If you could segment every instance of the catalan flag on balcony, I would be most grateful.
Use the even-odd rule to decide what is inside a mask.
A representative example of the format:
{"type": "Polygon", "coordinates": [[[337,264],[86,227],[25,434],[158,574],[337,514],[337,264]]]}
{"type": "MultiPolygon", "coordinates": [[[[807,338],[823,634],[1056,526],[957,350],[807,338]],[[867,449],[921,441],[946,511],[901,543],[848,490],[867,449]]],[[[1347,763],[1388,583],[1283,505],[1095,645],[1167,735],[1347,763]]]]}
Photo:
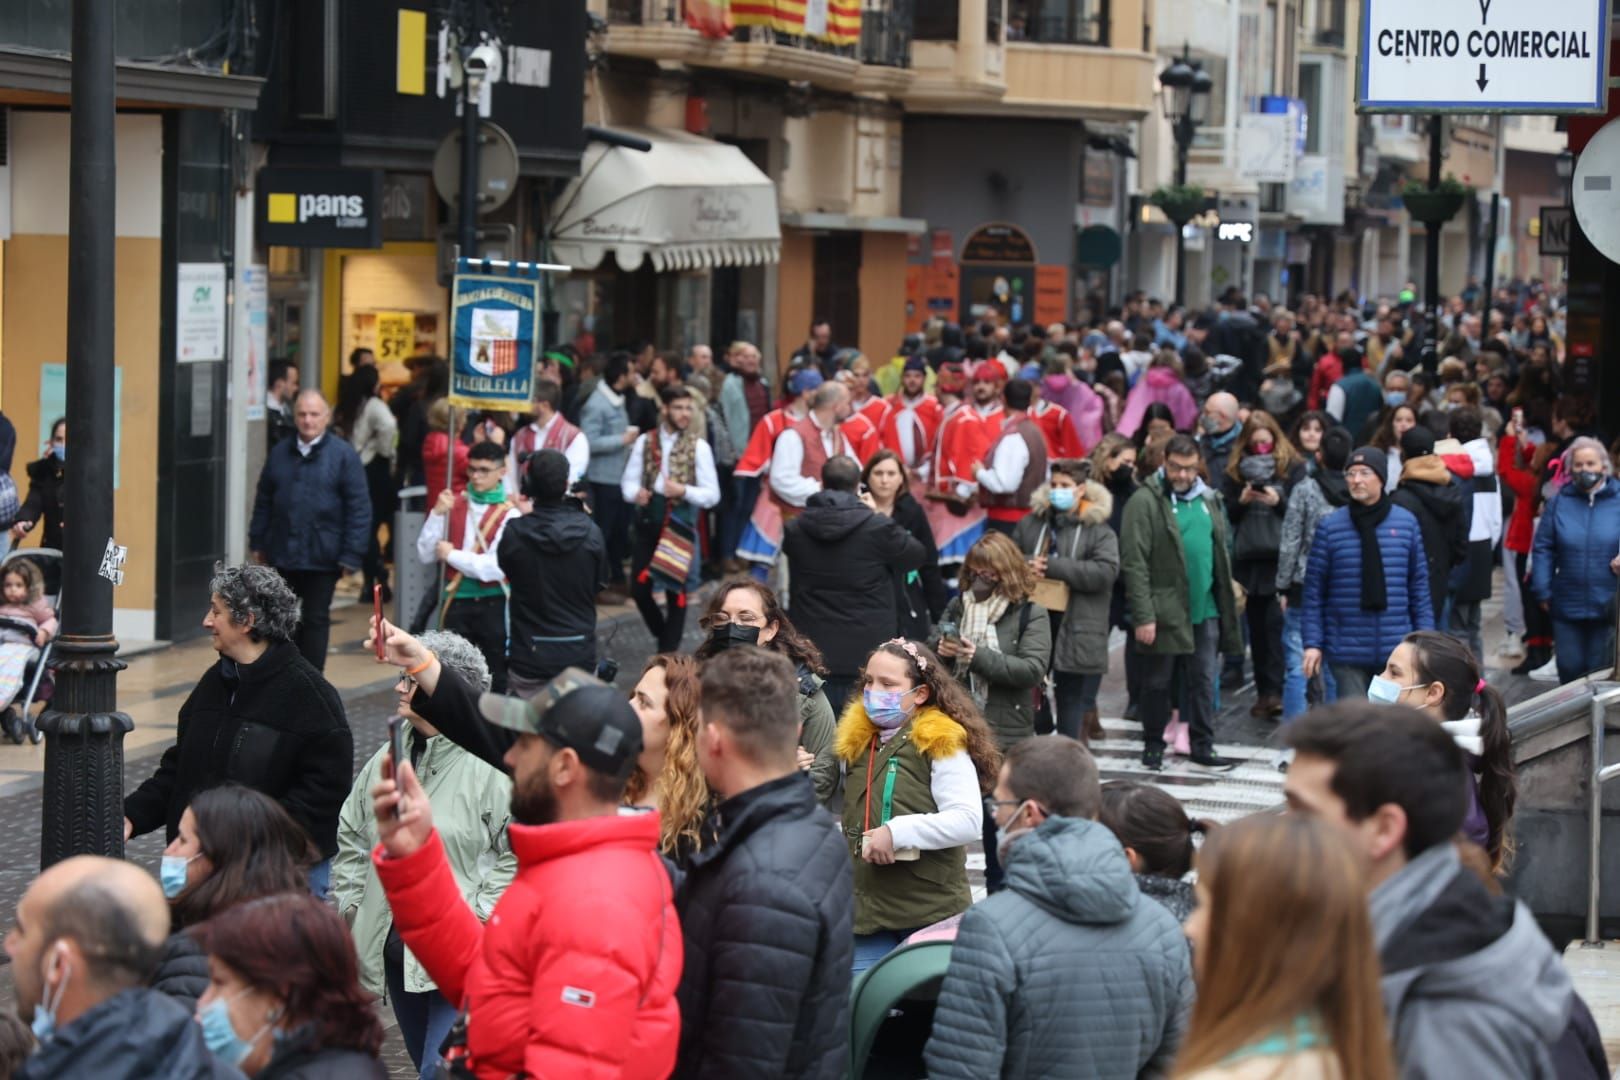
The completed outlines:
{"type": "Polygon", "coordinates": [[[852,45],[859,42],[861,27],[861,13],[860,0],[731,0],[731,13],[736,26],[763,26],[785,34],[811,37],[836,45],[852,45]]]}

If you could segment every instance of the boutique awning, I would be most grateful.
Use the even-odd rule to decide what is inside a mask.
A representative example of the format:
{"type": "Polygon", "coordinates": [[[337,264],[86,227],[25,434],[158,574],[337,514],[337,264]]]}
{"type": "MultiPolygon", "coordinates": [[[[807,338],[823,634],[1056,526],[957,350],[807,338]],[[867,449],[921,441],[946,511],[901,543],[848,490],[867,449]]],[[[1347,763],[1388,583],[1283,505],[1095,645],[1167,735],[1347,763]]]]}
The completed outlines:
{"type": "Polygon", "coordinates": [[[584,153],[580,177],[572,180],[552,208],[554,259],[581,270],[595,269],[610,251],[621,269],[636,270],[647,257],[658,271],[777,263],[781,252],[775,185],[738,148],[677,130],[656,128],[616,128],[648,139],[653,147],[647,152],[593,142],[584,153]]]}

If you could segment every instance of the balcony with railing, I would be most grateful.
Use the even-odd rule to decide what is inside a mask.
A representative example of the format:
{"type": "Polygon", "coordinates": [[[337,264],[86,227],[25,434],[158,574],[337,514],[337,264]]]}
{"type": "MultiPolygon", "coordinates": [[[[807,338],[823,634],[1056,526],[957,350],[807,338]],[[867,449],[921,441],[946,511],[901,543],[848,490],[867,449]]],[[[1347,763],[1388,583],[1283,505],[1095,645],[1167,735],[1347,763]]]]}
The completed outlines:
{"type": "Polygon", "coordinates": [[[607,53],[656,61],[673,61],[793,82],[807,82],[823,89],[897,93],[910,82],[913,0],[859,0],[859,29],[852,33],[846,21],[840,33],[804,33],[802,5],[783,4],[780,18],[769,20],[770,25],[735,25],[728,4],[719,1],[688,6],[680,0],[607,0],[607,53]]]}

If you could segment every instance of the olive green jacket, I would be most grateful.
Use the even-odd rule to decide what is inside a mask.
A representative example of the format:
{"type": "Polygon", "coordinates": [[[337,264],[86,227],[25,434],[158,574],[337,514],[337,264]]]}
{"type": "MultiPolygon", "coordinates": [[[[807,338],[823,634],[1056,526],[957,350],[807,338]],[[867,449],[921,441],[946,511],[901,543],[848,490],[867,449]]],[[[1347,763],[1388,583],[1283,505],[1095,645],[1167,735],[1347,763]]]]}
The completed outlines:
{"type": "MultiPolygon", "coordinates": [[[[1121,568],[1130,623],[1137,628],[1150,623],[1157,625],[1154,645],[1139,648],[1156,655],[1188,655],[1195,651],[1185,557],[1167,483],[1162,474],[1149,477],[1126,502],[1120,532],[1121,568]]],[[[1214,590],[1220,621],[1220,652],[1229,655],[1243,651],[1232,581],[1229,528],[1220,495],[1208,489],[1201,496],[1213,522],[1214,590]]]]}
{"type": "MultiPolygon", "coordinates": [[[[988,683],[987,699],[982,712],[1003,752],[1014,744],[1034,735],[1034,690],[1044,679],[1051,657],[1051,625],[1047,610],[1031,602],[1011,603],[995,625],[1000,652],[978,647],[967,670],[956,671],[957,678],[965,686],[970,686],[970,675],[977,675],[988,683]]],[[[943,621],[962,622],[963,598],[957,596],[948,605],[943,621]]],[[[937,628],[929,646],[937,651],[939,639],[937,628]]],[[[946,660],[946,664],[954,669],[956,661],[946,660]]]]}

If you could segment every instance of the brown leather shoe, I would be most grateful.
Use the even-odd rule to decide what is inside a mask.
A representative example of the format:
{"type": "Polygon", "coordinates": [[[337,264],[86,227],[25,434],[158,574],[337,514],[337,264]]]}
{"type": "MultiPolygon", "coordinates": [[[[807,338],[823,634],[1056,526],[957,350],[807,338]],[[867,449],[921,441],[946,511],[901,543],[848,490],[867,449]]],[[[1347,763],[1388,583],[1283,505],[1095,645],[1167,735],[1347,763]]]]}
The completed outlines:
{"type": "Polygon", "coordinates": [[[1083,742],[1088,745],[1093,741],[1106,738],[1106,733],[1100,721],[1099,712],[1095,707],[1087,711],[1083,718],[1083,742]]]}

